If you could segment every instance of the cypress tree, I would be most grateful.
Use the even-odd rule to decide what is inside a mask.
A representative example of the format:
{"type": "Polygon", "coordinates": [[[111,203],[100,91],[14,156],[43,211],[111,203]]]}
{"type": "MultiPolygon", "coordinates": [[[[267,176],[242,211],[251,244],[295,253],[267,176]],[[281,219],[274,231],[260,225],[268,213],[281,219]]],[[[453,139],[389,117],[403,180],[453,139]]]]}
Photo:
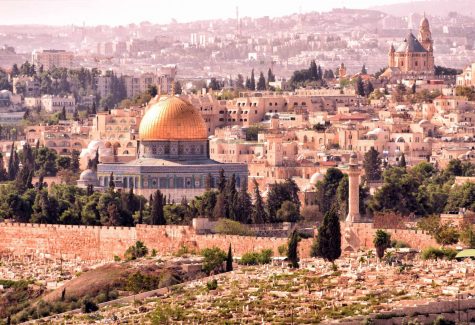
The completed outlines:
{"type": "Polygon", "coordinates": [[[205,187],[206,191],[210,190],[213,186],[212,177],[211,173],[208,173],[207,177],[205,179],[205,187]]]}
{"type": "Polygon", "coordinates": [[[114,179],[114,175],[113,172],[111,172],[109,180],[109,185],[108,183],[109,189],[110,191],[114,191],[115,185],[114,179]]]}
{"type": "Polygon", "coordinates": [[[8,173],[7,175],[9,180],[14,180],[16,176],[17,171],[15,167],[15,152],[14,147],[15,143],[13,141],[12,143],[9,160],[8,165],[8,173]]]}
{"type": "Polygon", "coordinates": [[[252,216],[253,210],[252,201],[250,196],[247,190],[247,184],[245,181],[242,185],[237,197],[235,212],[235,220],[244,223],[252,223],[252,216]]]}
{"type": "Polygon", "coordinates": [[[214,207],[213,212],[213,216],[215,220],[226,217],[226,211],[225,194],[223,193],[219,193],[216,200],[216,204],[214,207]]]}
{"type": "Polygon", "coordinates": [[[256,180],[254,178],[254,193],[255,195],[254,200],[255,200],[254,204],[254,208],[252,212],[252,222],[255,224],[260,224],[265,223],[268,221],[268,217],[267,213],[265,209],[265,205],[263,201],[263,199],[260,193],[258,184],[256,180]]]}
{"type": "Polygon", "coordinates": [[[219,193],[223,193],[225,191],[226,185],[226,178],[224,173],[224,169],[221,169],[219,173],[219,177],[217,185],[219,193]]]}
{"type": "Polygon", "coordinates": [[[254,73],[254,69],[253,68],[251,72],[250,83],[250,90],[254,90],[256,89],[256,85],[254,73]]]}
{"type": "Polygon", "coordinates": [[[233,174],[230,180],[227,182],[225,192],[225,216],[230,219],[236,220],[236,204],[237,196],[236,185],[236,181],[235,174],[233,174]]]}
{"type": "Polygon", "coordinates": [[[288,265],[292,268],[299,268],[298,246],[299,240],[300,242],[300,237],[297,231],[298,230],[294,230],[291,235],[289,239],[288,246],[287,254],[287,258],[290,264],[288,265]]]}
{"type": "Polygon", "coordinates": [[[257,90],[261,91],[266,90],[266,81],[263,72],[260,72],[260,73],[258,81],[256,88],[256,90],[257,90]]]}
{"type": "Polygon", "coordinates": [[[233,258],[232,254],[231,243],[229,246],[228,253],[226,261],[226,272],[230,272],[233,271],[233,258]]]}
{"type": "Polygon", "coordinates": [[[341,237],[340,224],[338,216],[334,209],[333,209],[325,214],[324,219],[322,224],[318,230],[318,242],[317,255],[333,263],[337,259],[341,256],[341,237]]]}
{"type": "Polygon", "coordinates": [[[406,154],[402,153],[399,163],[399,167],[406,168],[407,164],[406,162],[405,155],[406,154]]]}
{"type": "Polygon", "coordinates": [[[163,203],[163,196],[160,190],[157,190],[154,194],[152,202],[151,217],[152,225],[165,225],[166,221],[164,216],[163,203]]]}

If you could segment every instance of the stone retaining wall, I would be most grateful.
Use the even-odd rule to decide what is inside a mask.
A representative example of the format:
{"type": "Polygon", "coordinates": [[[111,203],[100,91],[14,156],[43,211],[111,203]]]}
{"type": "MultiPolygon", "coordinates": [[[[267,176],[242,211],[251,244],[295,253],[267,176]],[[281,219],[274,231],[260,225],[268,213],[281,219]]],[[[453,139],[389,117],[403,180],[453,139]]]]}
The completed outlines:
{"type": "MultiPolygon", "coordinates": [[[[0,253],[22,256],[28,255],[61,258],[65,260],[77,259],[82,260],[112,260],[115,255],[122,256],[128,247],[132,245],[138,240],[143,242],[150,250],[155,249],[158,254],[168,254],[176,252],[180,247],[185,246],[196,250],[216,246],[226,250],[231,243],[235,256],[240,256],[247,252],[270,248],[274,250],[274,255],[278,255],[278,247],[287,243],[287,238],[277,237],[248,237],[238,236],[197,234],[193,227],[187,226],[161,226],[139,225],[135,227],[111,227],[58,225],[7,223],[0,223],[0,253]]],[[[342,222],[342,249],[351,250],[373,247],[372,241],[376,229],[369,223],[346,224],[342,222]]],[[[420,249],[429,246],[437,246],[432,237],[420,231],[394,229],[385,231],[391,232],[392,238],[406,242],[412,247],[420,249]]],[[[309,257],[312,239],[305,239],[300,242],[301,258],[309,257]]]]}

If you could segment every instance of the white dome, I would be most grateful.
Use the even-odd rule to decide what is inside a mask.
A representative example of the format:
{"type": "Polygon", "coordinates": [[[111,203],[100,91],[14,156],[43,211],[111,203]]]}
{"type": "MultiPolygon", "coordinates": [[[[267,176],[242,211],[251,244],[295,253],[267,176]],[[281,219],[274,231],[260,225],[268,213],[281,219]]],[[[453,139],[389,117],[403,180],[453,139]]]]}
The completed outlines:
{"type": "Polygon", "coordinates": [[[85,169],[80,175],[79,180],[85,182],[93,182],[97,181],[97,175],[94,171],[90,169],[85,169]]]}
{"type": "Polygon", "coordinates": [[[324,175],[318,172],[315,173],[311,176],[309,184],[314,185],[316,185],[318,181],[322,181],[324,179],[324,175]]]}

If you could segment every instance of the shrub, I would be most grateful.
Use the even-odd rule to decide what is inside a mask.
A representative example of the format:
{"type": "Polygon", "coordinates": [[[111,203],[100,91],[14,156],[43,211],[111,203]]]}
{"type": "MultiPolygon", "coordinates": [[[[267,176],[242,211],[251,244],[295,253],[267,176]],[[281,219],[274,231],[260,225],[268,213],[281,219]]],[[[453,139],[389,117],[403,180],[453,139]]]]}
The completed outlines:
{"type": "Polygon", "coordinates": [[[432,247],[428,247],[421,252],[421,257],[423,260],[434,259],[442,259],[444,258],[450,260],[454,259],[457,253],[457,251],[453,249],[447,248],[443,248],[441,249],[432,247]]]}
{"type": "Polygon", "coordinates": [[[434,322],[432,323],[435,325],[455,325],[456,323],[456,322],[451,320],[447,320],[442,316],[438,316],[434,322]]]}
{"type": "Polygon", "coordinates": [[[392,240],[391,243],[391,247],[394,248],[398,249],[401,248],[410,248],[410,245],[403,241],[396,240],[392,240]]]}
{"type": "Polygon", "coordinates": [[[129,261],[132,260],[146,256],[148,253],[148,248],[141,241],[137,241],[134,245],[129,247],[126,251],[124,255],[125,259],[129,261]]]}
{"type": "Polygon", "coordinates": [[[268,264],[270,263],[272,259],[273,251],[270,249],[264,249],[260,252],[251,252],[243,254],[239,262],[239,264],[244,265],[253,265],[264,264],[268,264]]]}
{"type": "Polygon", "coordinates": [[[258,260],[259,264],[267,264],[271,263],[273,254],[273,251],[270,249],[263,249],[259,255],[258,256],[258,260]]]}
{"type": "Polygon", "coordinates": [[[239,222],[224,218],[220,219],[220,221],[219,219],[214,228],[214,232],[220,234],[234,235],[247,236],[251,236],[254,234],[249,228],[247,225],[239,223],[239,222]]]}
{"type": "Polygon", "coordinates": [[[460,236],[458,232],[457,228],[448,224],[445,224],[440,226],[437,232],[434,236],[434,237],[438,244],[444,245],[448,245],[455,244],[458,242],[460,236]]]}
{"type": "Polygon", "coordinates": [[[179,257],[190,254],[194,254],[194,251],[190,250],[190,248],[188,246],[184,245],[182,245],[174,255],[178,257],[179,257]]]}
{"type": "Polygon", "coordinates": [[[287,255],[287,251],[288,247],[286,244],[283,244],[278,247],[278,252],[280,256],[285,256],[287,255]]]}
{"type": "Polygon", "coordinates": [[[239,264],[244,265],[257,265],[258,263],[258,255],[260,255],[256,252],[250,252],[243,254],[239,262],[239,264]]]}
{"type": "Polygon", "coordinates": [[[91,300],[87,299],[86,298],[83,302],[82,307],[82,312],[85,313],[91,313],[97,311],[99,308],[96,303],[91,300]]]}
{"type": "Polygon", "coordinates": [[[160,281],[158,277],[141,273],[142,272],[136,272],[130,275],[129,275],[127,279],[126,290],[136,293],[153,290],[156,289],[160,281]]]}
{"type": "Polygon", "coordinates": [[[385,250],[389,247],[390,247],[391,241],[391,235],[383,230],[379,229],[378,229],[375,234],[374,236],[373,243],[376,249],[376,252],[379,259],[382,259],[384,255],[385,250]]]}
{"type": "Polygon", "coordinates": [[[203,266],[202,268],[205,273],[209,274],[214,271],[222,271],[224,260],[225,262],[227,258],[227,254],[222,250],[216,247],[212,248],[202,249],[201,255],[204,257],[203,266]]]}
{"type": "Polygon", "coordinates": [[[214,280],[208,281],[206,285],[208,290],[210,291],[212,290],[216,290],[218,286],[217,280],[216,279],[212,279],[214,280]]]}

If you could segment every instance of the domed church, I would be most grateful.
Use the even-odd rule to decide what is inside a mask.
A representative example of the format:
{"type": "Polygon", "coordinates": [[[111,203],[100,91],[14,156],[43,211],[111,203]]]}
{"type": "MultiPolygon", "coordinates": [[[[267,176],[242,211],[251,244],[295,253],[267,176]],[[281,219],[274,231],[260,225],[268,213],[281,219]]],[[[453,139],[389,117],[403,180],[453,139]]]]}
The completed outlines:
{"type": "Polygon", "coordinates": [[[191,199],[205,191],[205,181],[211,173],[211,188],[216,182],[222,168],[227,178],[235,175],[237,188],[247,181],[248,172],[246,164],[230,163],[221,163],[210,159],[207,128],[201,115],[196,108],[186,101],[175,96],[163,96],[152,101],[140,123],[137,158],[130,162],[122,164],[116,163],[102,163],[98,165],[97,174],[99,187],[105,188],[109,186],[110,176],[113,172],[115,188],[127,189],[133,186],[135,193],[147,196],[158,189],[175,201],[179,201],[184,197],[191,199]]]}

